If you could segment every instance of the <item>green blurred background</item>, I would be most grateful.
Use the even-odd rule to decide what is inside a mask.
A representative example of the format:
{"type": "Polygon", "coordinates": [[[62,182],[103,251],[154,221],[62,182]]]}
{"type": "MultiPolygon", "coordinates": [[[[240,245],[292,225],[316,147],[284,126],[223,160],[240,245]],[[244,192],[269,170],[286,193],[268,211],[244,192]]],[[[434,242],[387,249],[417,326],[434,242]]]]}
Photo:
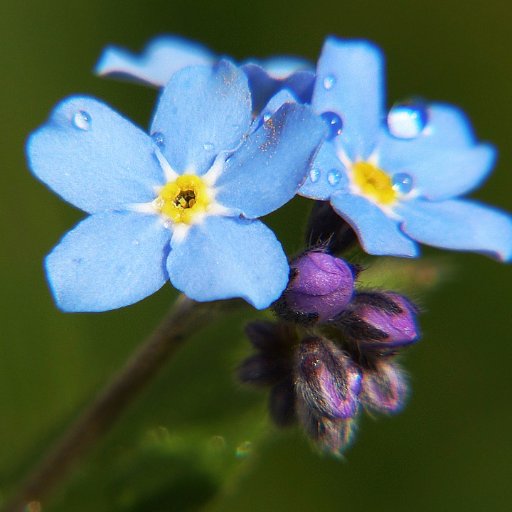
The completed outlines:
{"type": "MultiPolygon", "coordinates": [[[[502,0],[356,1],[330,0],[275,2],[112,0],[3,2],[0,9],[0,43],[2,124],[0,142],[2,209],[0,380],[0,499],[6,498],[17,481],[153,327],[175,296],[170,286],[139,304],[106,314],[62,314],[53,306],[42,271],[42,258],[82,215],[50,193],[26,170],[23,146],[28,133],[44,121],[58,99],[73,93],[95,94],[143,126],[147,126],[156,92],[139,86],[96,78],[91,71],[103,47],[111,42],[139,51],[150,37],[167,31],[200,41],[219,53],[239,58],[289,53],[316,59],[326,34],[369,38],[384,48],[388,64],[388,99],[392,101],[414,94],[458,104],[468,112],[480,138],[495,142],[501,155],[494,175],[475,197],[512,210],[512,72],[510,33],[512,6],[502,0]]],[[[408,408],[396,417],[363,420],[356,442],[341,462],[316,454],[298,430],[278,432],[267,421],[264,394],[240,387],[233,377],[233,367],[250,350],[242,335],[244,314],[234,314],[190,341],[129,410],[117,426],[58,491],[43,510],[94,512],[233,511],[416,510],[505,511],[512,510],[512,372],[511,269],[479,255],[426,252],[456,269],[449,280],[429,294],[418,294],[428,312],[421,318],[425,337],[405,358],[413,389],[408,408]]],[[[297,201],[269,220],[290,252],[299,249],[307,202],[297,201]]]]}

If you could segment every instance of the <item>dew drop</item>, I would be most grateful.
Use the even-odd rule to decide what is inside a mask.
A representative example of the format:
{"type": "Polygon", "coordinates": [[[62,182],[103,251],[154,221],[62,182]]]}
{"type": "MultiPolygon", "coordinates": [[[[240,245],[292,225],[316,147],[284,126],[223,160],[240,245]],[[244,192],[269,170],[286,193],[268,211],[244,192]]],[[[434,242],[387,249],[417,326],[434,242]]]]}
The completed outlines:
{"type": "Polygon", "coordinates": [[[317,183],[320,178],[321,172],[319,169],[315,168],[312,168],[309,173],[309,177],[312,183],[317,183]]]}
{"type": "Polygon", "coordinates": [[[334,186],[339,184],[341,180],[342,176],[341,172],[337,169],[333,169],[329,171],[327,176],[327,180],[331,186],[334,186]]]}
{"type": "Polygon", "coordinates": [[[212,151],[214,149],[214,145],[213,144],[208,142],[209,143],[204,143],[203,146],[204,150],[208,151],[212,151]]]}
{"type": "Polygon", "coordinates": [[[393,175],[392,179],[393,187],[396,191],[402,194],[407,194],[412,190],[413,186],[413,180],[412,176],[406,173],[398,173],[393,175]]]}
{"type": "Polygon", "coordinates": [[[272,116],[273,115],[269,112],[265,112],[263,115],[263,120],[264,122],[268,122],[272,116]]]}
{"type": "Polygon", "coordinates": [[[91,126],[91,122],[92,120],[90,114],[87,112],[82,110],[75,113],[73,117],[73,123],[75,127],[81,130],[86,131],[90,130],[91,126]]]}
{"type": "Polygon", "coordinates": [[[328,127],[328,132],[326,138],[327,140],[331,140],[342,133],[342,128],[343,124],[341,119],[339,115],[333,112],[324,112],[321,116],[324,121],[328,127]]]}
{"type": "Polygon", "coordinates": [[[335,77],[333,75],[329,75],[323,78],[323,85],[326,90],[331,90],[334,85],[335,85],[336,81],[335,77]]]}
{"type": "Polygon", "coordinates": [[[164,135],[160,132],[156,132],[151,135],[151,136],[154,142],[157,146],[162,147],[165,145],[165,140],[164,135]]]}
{"type": "Polygon", "coordinates": [[[428,120],[428,110],[424,102],[418,100],[396,104],[392,107],[388,114],[387,121],[389,131],[394,137],[402,139],[413,139],[419,136],[426,127],[428,120]]]}

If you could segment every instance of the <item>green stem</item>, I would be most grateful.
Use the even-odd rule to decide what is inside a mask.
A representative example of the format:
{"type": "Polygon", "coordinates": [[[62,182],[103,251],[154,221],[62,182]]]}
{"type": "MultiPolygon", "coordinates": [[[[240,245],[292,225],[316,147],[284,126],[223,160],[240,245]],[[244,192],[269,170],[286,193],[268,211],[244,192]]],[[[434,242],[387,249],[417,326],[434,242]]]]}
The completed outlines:
{"type": "Polygon", "coordinates": [[[70,470],[106,433],[138,394],[175,352],[184,340],[212,321],[218,312],[232,306],[234,302],[210,303],[197,303],[181,295],[162,321],[130,358],[125,365],[112,379],[91,404],[48,452],[21,484],[18,491],[9,502],[4,505],[1,512],[21,512],[40,509],[40,504],[59,483],[68,476],[70,470]]]}

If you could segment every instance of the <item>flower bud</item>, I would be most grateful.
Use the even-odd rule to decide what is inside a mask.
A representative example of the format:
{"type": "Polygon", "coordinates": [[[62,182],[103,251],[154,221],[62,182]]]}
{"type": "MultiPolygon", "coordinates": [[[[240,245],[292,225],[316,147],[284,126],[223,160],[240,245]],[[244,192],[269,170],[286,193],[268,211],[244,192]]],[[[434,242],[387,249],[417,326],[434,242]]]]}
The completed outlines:
{"type": "Polygon", "coordinates": [[[343,313],[337,320],[338,324],[349,338],[353,339],[365,348],[372,350],[393,349],[410,344],[416,341],[420,335],[416,320],[417,309],[415,305],[402,295],[391,292],[367,292],[357,294],[350,305],[350,309],[343,313]]]}
{"type": "Polygon", "coordinates": [[[343,260],[322,252],[308,252],[291,262],[292,276],[287,288],[275,307],[276,312],[285,318],[291,320],[298,320],[303,319],[310,322],[324,322],[332,319],[346,307],[352,297],[354,289],[354,269],[343,260]]]}
{"type": "Polygon", "coordinates": [[[286,374],[287,368],[286,364],[281,358],[271,357],[261,354],[256,354],[244,360],[238,368],[238,379],[242,382],[254,385],[272,385],[280,381],[282,376],[286,374]]]}
{"type": "Polygon", "coordinates": [[[321,247],[327,252],[332,253],[338,253],[349,248],[354,243],[358,240],[354,231],[351,227],[332,207],[329,201],[315,201],[310,215],[306,232],[306,246],[321,247]]]}
{"type": "Polygon", "coordinates": [[[406,403],[408,387],[405,376],[400,366],[395,362],[385,359],[380,359],[376,364],[375,369],[363,370],[362,389],[360,396],[360,400],[363,406],[367,409],[382,413],[395,413],[400,411],[406,403]]]}
{"type": "Polygon", "coordinates": [[[252,345],[258,350],[263,353],[271,354],[288,350],[290,346],[297,342],[297,334],[294,326],[282,322],[254,321],[248,323],[245,327],[245,333],[252,345]]]}
{"type": "Polygon", "coordinates": [[[253,346],[257,349],[257,353],[244,360],[238,368],[238,377],[242,382],[257,385],[274,385],[291,374],[292,347],[297,341],[297,334],[294,326],[282,322],[276,323],[264,321],[255,321],[246,325],[245,331],[253,346]]]}
{"type": "Polygon", "coordinates": [[[358,407],[358,397],[361,387],[361,373],[359,369],[346,354],[330,341],[319,338],[310,338],[303,341],[299,349],[295,373],[296,377],[295,381],[298,404],[299,408],[320,418],[324,417],[332,419],[344,419],[352,417],[356,414],[358,407]]]}
{"type": "Polygon", "coordinates": [[[295,389],[291,378],[286,378],[271,388],[269,399],[269,412],[272,419],[277,426],[284,427],[290,425],[296,420],[295,401],[295,389]]]}
{"type": "Polygon", "coordinates": [[[341,455],[344,451],[351,443],[353,439],[357,424],[357,420],[353,418],[345,419],[331,419],[324,417],[318,417],[309,411],[301,410],[299,416],[301,423],[305,431],[308,435],[318,446],[321,450],[337,456],[341,455]]]}

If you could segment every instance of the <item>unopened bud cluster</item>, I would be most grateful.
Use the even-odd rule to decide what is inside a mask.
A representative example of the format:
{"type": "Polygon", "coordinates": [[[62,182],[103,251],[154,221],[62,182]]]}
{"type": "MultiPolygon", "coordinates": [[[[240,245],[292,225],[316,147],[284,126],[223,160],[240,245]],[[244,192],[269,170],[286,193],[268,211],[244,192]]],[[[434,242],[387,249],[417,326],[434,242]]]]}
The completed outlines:
{"type": "Polygon", "coordinates": [[[273,308],[279,317],[277,322],[254,322],[248,325],[246,332],[257,353],[246,360],[239,368],[239,377],[243,382],[271,387],[269,406],[271,417],[281,427],[298,421],[306,432],[323,450],[340,455],[351,441],[358,417],[362,410],[379,413],[395,413],[403,407],[407,394],[407,383],[396,357],[401,350],[419,339],[419,332],[416,321],[417,308],[409,299],[395,292],[356,290],[356,282],[360,269],[325,252],[312,249],[291,262],[292,274],[287,288],[273,308]]]}

